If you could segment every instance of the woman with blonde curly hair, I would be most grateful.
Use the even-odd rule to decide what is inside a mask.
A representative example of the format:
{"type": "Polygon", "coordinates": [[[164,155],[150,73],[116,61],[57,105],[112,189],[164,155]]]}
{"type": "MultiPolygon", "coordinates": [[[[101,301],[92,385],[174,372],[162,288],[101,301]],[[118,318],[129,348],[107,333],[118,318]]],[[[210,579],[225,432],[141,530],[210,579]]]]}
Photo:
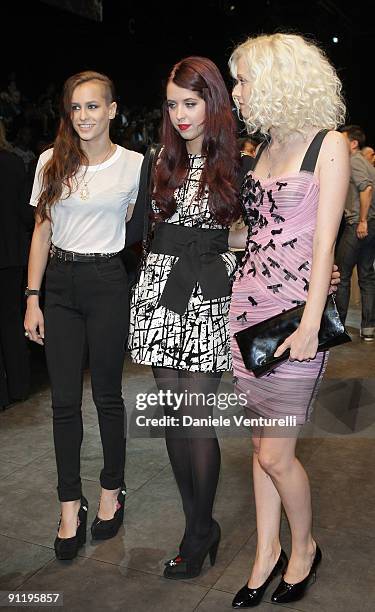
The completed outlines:
{"type": "Polygon", "coordinates": [[[249,230],[231,232],[229,243],[232,247],[247,248],[242,267],[234,284],[230,314],[231,334],[267,319],[302,302],[306,304],[300,326],[275,352],[275,358],[289,349],[291,355],[267,376],[257,379],[245,368],[235,340],[232,345],[234,371],[239,391],[247,393],[249,413],[262,418],[253,434],[253,474],[257,520],[257,552],[249,581],[236,595],[232,603],[235,608],[253,607],[259,603],[273,577],[281,572],[283,578],[271,597],[273,603],[285,603],[302,598],[322,558],[321,550],[313,538],[310,486],[305,470],[295,455],[297,435],[303,424],[309,420],[312,402],[326,366],[327,354],[317,352],[319,327],[328,292],[336,238],[343,211],[349,176],[349,159],[343,136],[335,130],[344,120],[345,110],[339,78],[322,51],[314,44],[297,35],[276,34],[251,37],[233,51],[229,64],[235,83],[233,97],[250,134],[260,132],[265,138],[243,183],[241,191],[244,213],[248,220],[249,230]],[[288,518],[292,537],[292,549],[289,561],[281,547],[279,534],[282,505],[288,518]],[[283,419],[292,416],[295,427],[274,426],[275,419],[283,419]]]}

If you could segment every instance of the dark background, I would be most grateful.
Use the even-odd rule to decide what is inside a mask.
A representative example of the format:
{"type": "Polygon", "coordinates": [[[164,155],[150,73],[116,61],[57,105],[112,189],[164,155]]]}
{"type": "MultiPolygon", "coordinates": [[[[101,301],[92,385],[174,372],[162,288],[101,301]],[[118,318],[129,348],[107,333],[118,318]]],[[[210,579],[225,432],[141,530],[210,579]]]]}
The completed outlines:
{"type": "Polygon", "coordinates": [[[49,82],[54,81],[59,89],[67,76],[84,69],[93,69],[105,72],[115,81],[121,102],[129,106],[144,106],[151,109],[160,105],[162,97],[162,83],[174,62],[189,54],[206,55],[217,63],[230,87],[227,63],[231,49],[249,35],[279,31],[294,31],[314,38],[327,53],[342,79],[348,107],[348,122],[361,124],[367,133],[369,145],[375,143],[375,133],[372,117],[373,58],[374,22],[372,3],[360,1],[349,2],[280,0],[234,0],[230,2],[222,0],[191,0],[187,2],[158,2],[139,0],[103,0],[95,5],[102,8],[102,21],[95,20],[94,0],[30,0],[26,2],[2,2],[0,11],[3,35],[0,42],[1,64],[0,85],[5,85],[10,71],[15,71],[17,84],[21,92],[36,98],[49,82]],[[53,4],[70,4],[73,10],[85,13],[86,17],[58,7],[53,4]],[[333,35],[338,37],[338,44],[333,43],[333,35]]]}

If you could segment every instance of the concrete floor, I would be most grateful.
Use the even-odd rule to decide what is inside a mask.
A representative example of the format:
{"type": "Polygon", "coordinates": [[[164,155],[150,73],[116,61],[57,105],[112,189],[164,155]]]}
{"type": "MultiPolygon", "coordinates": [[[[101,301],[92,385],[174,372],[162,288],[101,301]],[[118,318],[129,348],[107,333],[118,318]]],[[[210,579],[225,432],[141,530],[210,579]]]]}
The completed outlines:
{"type": "MultiPolygon", "coordinates": [[[[70,612],[119,610],[165,612],[222,611],[231,609],[232,596],[246,581],[255,551],[255,513],[251,485],[249,438],[238,436],[221,438],[222,468],[214,513],[222,528],[222,539],[216,564],[212,569],[207,564],[199,578],[188,581],[167,581],[162,576],[164,560],[175,554],[183,529],[182,510],[163,441],[159,438],[130,438],[128,444],[126,476],[128,491],[125,525],[114,540],[97,544],[88,541],[74,562],[60,562],[55,559],[53,547],[59,512],[55,491],[56,481],[51,426],[50,396],[47,382],[41,376],[37,388],[28,401],[11,407],[0,414],[0,591],[6,590],[63,592],[64,608],[70,612]]],[[[298,444],[298,452],[311,478],[314,512],[314,534],[323,551],[323,561],[319,569],[317,583],[311,587],[303,600],[283,608],[287,610],[338,612],[372,612],[375,608],[375,476],[375,401],[375,343],[364,344],[358,338],[359,312],[352,309],[348,324],[353,336],[353,343],[333,350],[312,422],[306,427],[298,444]]],[[[102,460],[96,413],[92,402],[89,381],[86,376],[84,396],[85,435],[82,454],[83,489],[89,501],[89,522],[95,516],[99,491],[98,478],[102,460]]],[[[150,368],[132,365],[127,360],[124,379],[124,391],[130,419],[136,393],[153,387],[150,368]]],[[[276,582],[271,584],[259,609],[265,612],[277,609],[269,601],[276,582]]],[[[282,542],[287,554],[290,550],[289,531],[283,518],[282,542]]],[[[229,386],[229,375],[222,384],[229,386]]]]}

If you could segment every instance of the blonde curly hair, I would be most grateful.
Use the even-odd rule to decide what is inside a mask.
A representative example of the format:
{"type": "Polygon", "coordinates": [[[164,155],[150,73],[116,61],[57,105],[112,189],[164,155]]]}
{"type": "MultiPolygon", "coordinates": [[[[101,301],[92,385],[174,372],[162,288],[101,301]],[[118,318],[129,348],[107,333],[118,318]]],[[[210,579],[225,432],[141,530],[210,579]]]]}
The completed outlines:
{"type": "MultiPolygon", "coordinates": [[[[259,131],[264,134],[268,133],[271,127],[277,131],[278,137],[282,140],[295,132],[303,132],[310,127],[334,129],[345,122],[346,107],[342,95],[342,85],[335,70],[322,50],[299,35],[278,33],[270,35],[261,35],[250,38],[235,48],[231,55],[229,62],[230,71],[233,77],[237,79],[237,64],[240,57],[244,60],[248,69],[247,75],[250,85],[250,97],[243,102],[248,105],[249,112],[245,122],[249,134],[259,131]]],[[[235,100],[238,109],[238,101],[235,100]]]]}

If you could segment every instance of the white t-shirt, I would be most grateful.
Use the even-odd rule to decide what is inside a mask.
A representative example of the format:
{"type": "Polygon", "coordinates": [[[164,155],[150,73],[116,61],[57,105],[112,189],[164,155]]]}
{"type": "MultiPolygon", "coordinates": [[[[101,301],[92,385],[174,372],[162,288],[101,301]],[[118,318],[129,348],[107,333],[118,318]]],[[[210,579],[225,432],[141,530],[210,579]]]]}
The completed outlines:
{"type": "MultiPolygon", "coordinates": [[[[139,184],[140,169],[143,159],[141,154],[116,145],[116,152],[106,161],[100,165],[88,166],[86,171],[85,180],[89,194],[88,199],[82,199],[79,194],[83,186],[83,179],[85,167],[80,167],[77,173],[78,188],[69,197],[64,199],[64,193],[69,193],[65,187],[62,198],[51,207],[50,211],[52,230],[52,244],[62,249],[82,253],[111,253],[120,251],[124,248],[125,240],[125,221],[128,205],[136,201],[139,184]]],[[[41,187],[39,171],[52,156],[53,149],[49,149],[42,153],[38,161],[31,198],[30,204],[36,207],[41,187]]]]}

